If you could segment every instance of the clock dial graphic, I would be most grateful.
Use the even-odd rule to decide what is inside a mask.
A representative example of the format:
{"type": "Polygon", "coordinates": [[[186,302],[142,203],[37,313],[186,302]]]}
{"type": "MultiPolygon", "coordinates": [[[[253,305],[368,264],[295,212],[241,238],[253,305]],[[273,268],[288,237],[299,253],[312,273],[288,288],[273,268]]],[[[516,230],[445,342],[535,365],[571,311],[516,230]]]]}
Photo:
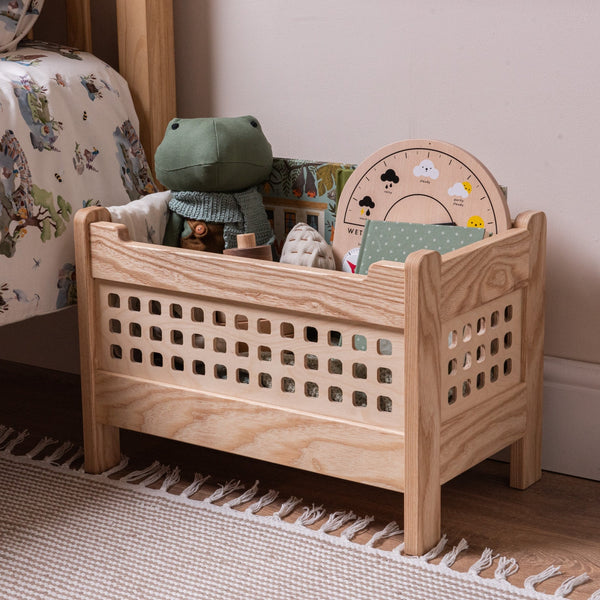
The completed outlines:
{"type": "Polygon", "coordinates": [[[344,255],[350,250],[359,246],[366,220],[374,220],[482,227],[491,235],[511,228],[511,223],[505,195],[490,172],[477,158],[455,145],[433,140],[404,140],[381,148],[358,166],[343,188],[338,205],[333,249],[338,269],[342,265],[344,255]]]}

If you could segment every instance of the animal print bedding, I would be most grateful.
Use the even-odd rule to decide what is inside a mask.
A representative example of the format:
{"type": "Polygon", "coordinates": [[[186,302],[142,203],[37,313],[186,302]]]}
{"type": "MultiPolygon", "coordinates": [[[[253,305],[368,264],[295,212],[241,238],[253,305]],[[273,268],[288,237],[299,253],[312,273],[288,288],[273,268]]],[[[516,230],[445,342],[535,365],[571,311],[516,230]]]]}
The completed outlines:
{"type": "Polygon", "coordinates": [[[76,302],[73,231],[73,216],[78,209],[91,205],[120,205],[156,190],[138,135],[138,121],[126,82],[115,70],[94,56],[68,48],[30,41],[11,52],[0,53],[0,325],[55,311],[76,302]]]}

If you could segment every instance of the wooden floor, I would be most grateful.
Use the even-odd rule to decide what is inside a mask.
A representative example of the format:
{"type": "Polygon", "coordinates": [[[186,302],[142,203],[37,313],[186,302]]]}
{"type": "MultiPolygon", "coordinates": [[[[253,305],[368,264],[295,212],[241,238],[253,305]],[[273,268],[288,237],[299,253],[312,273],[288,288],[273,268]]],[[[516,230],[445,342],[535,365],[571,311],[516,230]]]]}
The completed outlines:
{"type": "MultiPolygon", "coordinates": [[[[496,461],[486,461],[445,485],[442,494],[442,528],[449,538],[449,548],[464,537],[470,546],[454,565],[456,570],[467,570],[487,546],[496,553],[515,558],[520,566],[519,572],[509,578],[511,582],[520,586],[526,577],[540,572],[551,565],[561,565],[564,574],[539,585],[537,590],[551,595],[566,577],[587,572],[593,580],[576,588],[567,598],[585,600],[600,587],[600,483],[551,473],[544,473],[542,480],[524,492],[508,488],[508,464],[496,461]]],[[[131,457],[131,463],[135,468],[146,466],[153,460],[180,466],[188,482],[196,471],[212,475],[205,493],[210,493],[217,484],[233,479],[241,479],[249,488],[258,478],[261,492],[276,488],[283,500],[293,495],[304,497],[304,504],[323,504],[330,512],[341,509],[352,510],[359,516],[374,515],[376,519],[369,530],[354,539],[363,542],[393,519],[402,525],[402,495],[397,493],[286,468],[131,432],[122,432],[122,452],[131,457]]],[[[81,413],[79,403],[79,378],[73,375],[0,361],[0,424],[30,430],[31,438],[48,435],[63,441],[81,442],[81,413]]],[[[483,577],[493,576],[493,568],[482,572],[483,577]]],[[[398,543],[398,539],[386,542],[391,547],[398,543]]]]}

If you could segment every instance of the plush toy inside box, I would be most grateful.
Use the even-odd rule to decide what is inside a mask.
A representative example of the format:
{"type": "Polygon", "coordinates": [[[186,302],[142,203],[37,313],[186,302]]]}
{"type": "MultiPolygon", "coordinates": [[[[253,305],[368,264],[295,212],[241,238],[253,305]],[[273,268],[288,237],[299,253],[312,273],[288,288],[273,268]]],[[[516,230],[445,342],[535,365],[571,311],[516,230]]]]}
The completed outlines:
{"type": "MultiPolygon", "coordinates": [[[[78,211],[75,218],[82,369],[86,470],[100,472],[119,462],[119,428],[131,429],[402,492],[404,503],[405,552],[418,555],[439,541],[441,485],[499,450],[511,445],[511,485],[524,489],[540,477],[540,458],[544,298],[545,216],[537,211],[518,215],[511,229],[445,255],[423,250],[412,253],[404,263],[378,262],[365,276],[131,241],[126,226],[111,222],[107,209],[94,207],[78,211]]],[[[335,218],[337,180],[350,165],[276,159],[270,180],[263,189],[265,205],[280,243],[296,222],[309,222],[330,241],[335,218]]]]}

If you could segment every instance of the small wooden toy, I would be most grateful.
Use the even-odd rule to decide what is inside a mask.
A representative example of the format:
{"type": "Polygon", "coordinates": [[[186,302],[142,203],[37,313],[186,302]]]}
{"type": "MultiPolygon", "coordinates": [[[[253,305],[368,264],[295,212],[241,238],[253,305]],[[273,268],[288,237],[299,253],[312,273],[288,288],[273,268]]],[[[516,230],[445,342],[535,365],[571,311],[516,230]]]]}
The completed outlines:
{"type": "Polygon", "coordinates": [[[271,245],[265,245],[257,246],[254,232],[247,234],[238,234],[237,239],[237,248],[224,249],[223,253],[232,256],[238,256],[263,260],[273,260],[271,245]]]}

